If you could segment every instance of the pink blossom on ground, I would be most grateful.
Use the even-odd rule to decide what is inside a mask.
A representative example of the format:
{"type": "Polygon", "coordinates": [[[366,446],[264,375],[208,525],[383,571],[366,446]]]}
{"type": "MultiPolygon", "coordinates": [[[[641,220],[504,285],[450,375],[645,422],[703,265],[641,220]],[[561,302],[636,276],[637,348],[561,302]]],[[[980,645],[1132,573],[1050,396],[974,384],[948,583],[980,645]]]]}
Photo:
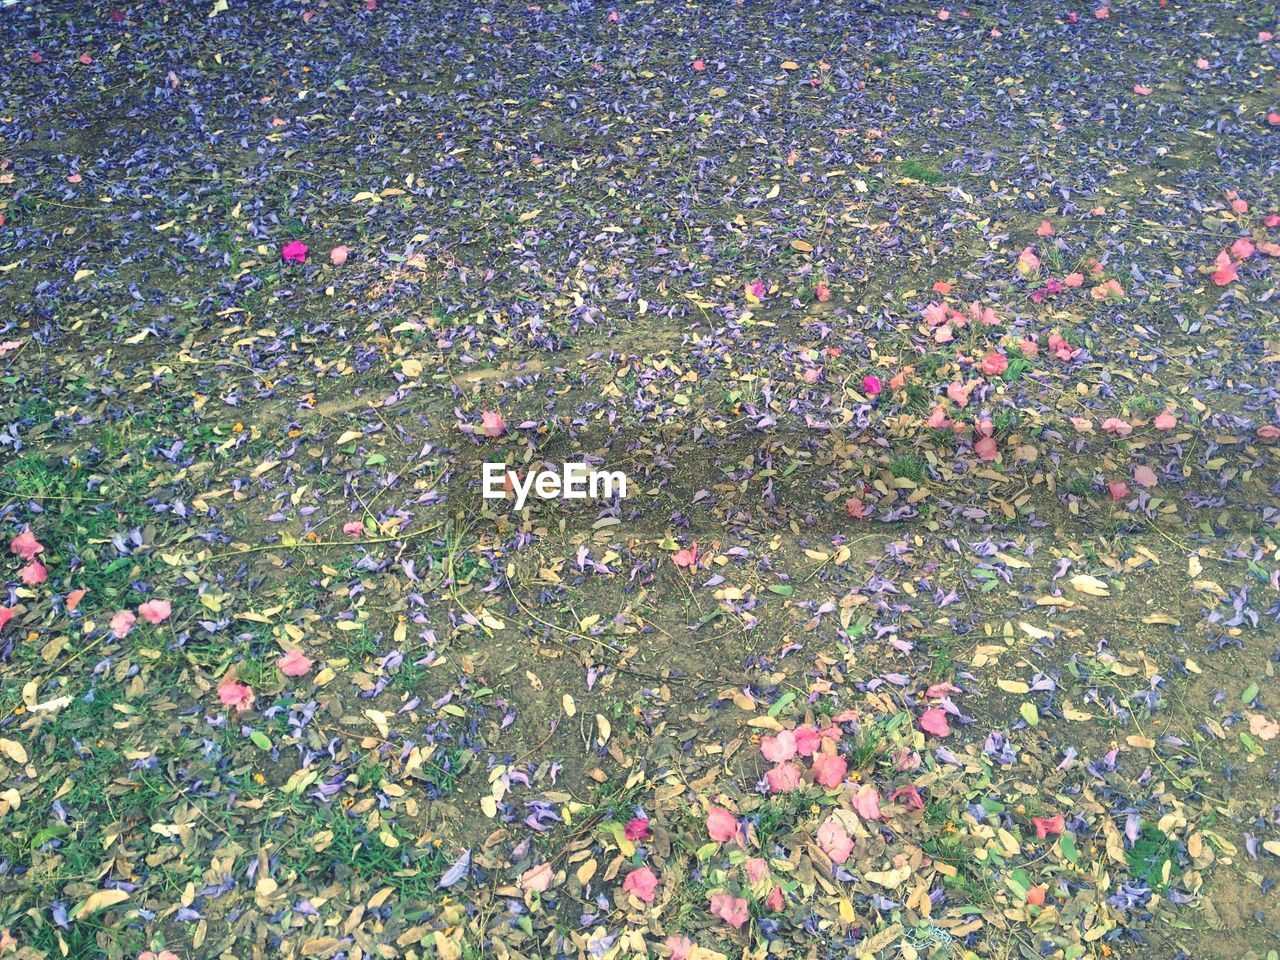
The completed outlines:
{"type": "Polygon", "coordinates": [[[878,789],[873,784],[864,784],[851,796],[851,804],[855,812],[864,819],[875,821],[881,819],[880,796],[878,789]]]}
{"type": "Polygon", "coordinates": [[[500,414],[495,412],[486,411],[481,413],[481,426],[480,430],[481,434],[487,437],[494,438],[501,436],[505,432],[506,426],[505,422],[500,414]]]}
{"type": "Polygon", "coordinates": [[[224,678],[217,687],[217,694],[220,701],[223,705],[232,708],[237,712],[242,712],[253,705],[255,698],[252,688],[231,678],[224,678]]]}
{"type": "Polygon", "coordinates": [[[807,757],[811,756],[819,746],[821,739],[821,733],[811,725],[802,725],[794,731],[797,754],[807,757]]]}
{"type": "Polygon", "coordinates": [[[623,890],[635,896],[644,903],[651,903],[654,899],[658,878],[648,866],[643,866],[629,872],[623,882],[623,890]]]}
{"type": "Polygon", "coordinates": [[[941,708],[930,708],[921,715],[919,725],[922,730],[939,737],[946,737],[951,733],[946,714],[941,708]]]}
{"type": "Polygon", "coordinates": [[[36,555],[43,552],[45,548],[36,538],[27,525],[23,531],[12,539],[9,545],[10,551],[24,561],[32,561],[36,555]]]}
{"type": "Polygon", "coordinates": [[[735,816],[727,810],[713,805],[708,812],[706,819],[706,828],[711,839],[718,842],[727,842],[733,840],[738,834],[739,825],[735,816]]]}
{"type": "Polygon", "coordinates": [[[21,569],[19,573],[19,577],[24,584],[28,586],[34,586],[47,581],[47,569],[42,563],[33,560],[21,569]]]}
{"type": "Polygon", "coordinates": [[[787,793],[794,791],[800,788],[802,781],[802,770],[794,764],[789,762],[774,767],[766,772],[766,781],[770,792],[774,794],[787,793]]]}
{"type": "Polygon", "coordinates": [[[109,623],[109,628],[114,636],[119,639],[123,639],[132,629],[137,618],[133,612],[126,610],[121,610],[114,614],[109,623]]]}
{"type": "Polygon", "coordinates": [[[294,240],[284,245],[281,250],[282,259],[286,262],[295,263],[304,263],[307,258],[309,248],[304,242],[294,240]]]}
{"type": "Polygon", "coordinates": [[[815,756],[813,762],[813,769],[816,782],[822,786],[831,789],[838,787],[843,783],[847,770],[847,763],[845,759],[835,754],[820,753],[815,756]]]}
{"type": "Polygon", "coordinates": [[[817,832],[817,841],[819,846],[823,851],[834,863],[842,864],[848,860],[852,852],[853,842],[843,825],[837,820],[829,817],[819,828],[817,832]]]}
{"type": "Polygon", "coordinates": [[[1065,820],[1063,815],[1059,814],[1052,817],[1033,817],[1032,822],[1038,839],[1045,839],[1051,835],[1061,834],[1065,828],[1065,820]]]}
{"type": "Polygon", "coordinates": [[[760,745],[761,754],[767,760],[773,763],[789,760],[797,754],[797,747],[794,732],[787,730],[783,730],[776,735],[762,738],[760,745]]]}
{"type": "Polygon", "coordinates": [[[290,650],[277,660],[277,665],[286,677],[300,677],[306,675],[313,665],[313,661],[298,650],[290,650]]]}
{"type": "Polygon", "coordinates": [[[712,894],[710,901],[710,910],[712,914],[722,919],[736,928],[740,928],[749,920],[748,905],[746,900],[725,892],[712,894]]]}
{"type": "Polygon", "coordinates": [[[140,604],[138,608],[138,614],[150,624],[157,625],[168,620],[172,612],[172,606],[169,601],[161,599],[153,599],[140,604]]]}

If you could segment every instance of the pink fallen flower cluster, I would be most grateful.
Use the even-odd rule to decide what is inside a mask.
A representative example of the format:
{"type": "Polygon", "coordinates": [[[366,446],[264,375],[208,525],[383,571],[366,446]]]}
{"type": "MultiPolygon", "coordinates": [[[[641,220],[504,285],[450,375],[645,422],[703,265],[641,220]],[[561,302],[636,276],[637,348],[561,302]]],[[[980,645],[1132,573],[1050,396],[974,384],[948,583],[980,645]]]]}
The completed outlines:
{"type": "Polygon", "coordinates": [[[113,635],[118,639],[122,639],[130,633],[139,617],[153,625],[158,625],[168,620],[172,612],[172,605],[168,600],[153,599],[140,604],[136,613],[127,609],[116,612],[112,617],[109,623],[109,627],[113,635]]]}

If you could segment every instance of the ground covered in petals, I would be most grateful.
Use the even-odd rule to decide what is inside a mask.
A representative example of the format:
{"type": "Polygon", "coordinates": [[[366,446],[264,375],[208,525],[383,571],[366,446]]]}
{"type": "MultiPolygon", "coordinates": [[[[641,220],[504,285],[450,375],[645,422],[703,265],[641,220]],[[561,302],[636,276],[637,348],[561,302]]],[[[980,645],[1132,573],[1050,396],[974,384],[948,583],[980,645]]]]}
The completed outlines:
{"type": "Polygon", "coordinates": [[[1280,947],[1280,686],[1280,325],[1280,19],[1258,0],[972,5],[822,2],[469,4],[402,0],[98,0],[0,9],[0,957],[571,958],[1275,958],[1280,947]],[[504,463],[510,487],[568,461],[628,475],[628,494],[573,501],[484,499],[483,464],[504,463]]]}

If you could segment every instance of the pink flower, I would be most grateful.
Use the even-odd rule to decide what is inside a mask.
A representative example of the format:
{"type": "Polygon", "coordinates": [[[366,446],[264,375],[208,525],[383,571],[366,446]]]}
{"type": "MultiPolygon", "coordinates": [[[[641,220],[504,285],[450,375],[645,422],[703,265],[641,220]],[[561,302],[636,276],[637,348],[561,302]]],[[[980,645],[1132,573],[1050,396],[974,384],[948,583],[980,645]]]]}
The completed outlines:
{"type": "Polygon", "coordinates": [[[1158,430],[1165,431],[1172,429],[1177,425],[1178,421],[1176,417],[1168,411],[1164,411],[1156,416],[1153,421],[1154,428],[1158,430]]]}
{"type": "Polygon", "coordinates": [[[285,262],[294,263],[303,263],[306,261],[309,248],[304,242],[294,240],[288,243],[283,246],[281,252],[282,257],[285,262]]]}
{"type": "Polygon", "coordinates": [[[1267,227],[1272,229],[1280,227],[1280,214],[1271,214],[1266,217],[1264,222],[1267,227]]]}
{"type": "Polygon", "coordinates": [[[1149,467],[1144,465],[1137,467],[1134,471],[1134,481],[1145,488],[1151,488],[1158,485],[1158,479],[1156,473],[1149,467]]]}
{"type": "Polygon", "coordinates": [[[1252,256],[1255,251],[1255,246],[1249,238],[1245,237],[1239,237],[1232,245],[1229,250],[1230,256],[1234,259],[1240,261],[1247,259],[1252,256]]]}
{"type": "Polygon", "coordinates": [[[1016,268],[1022,276],[1027,277],[1037,273],[1040,268],[1041,262],[1032,247],[1028,246],[1021,251],[1017,259],[1016,268]]]}
{"type": "Polygon", "coordinates": [[[1108,417],[1102,423],[1102,429],[1108,433],[1121,437],[1127,437],[1132,433],[1133,429],[1132,425],[1128,422],[1122,419],[1114,417],[1108,417]]]}
{"type": "Polygon", "coordinates": [[[934,429],[944,429],[951,426],[953,421],[947,417],[945,408],[941,405],[937,405],[932,411],[926,422],[927,426],[934,429]]]}
{"type": "Polygon", "coordinates": [[[761,755],[767,760],[773,763],[777,763],[789,760],[797,754],[797,746],[794,733],[788,730],[784,730],[774,736],[769,736],[762,738],[760,746],[761,755]]]}
{"type": "Polygon", "coordinates": [[[934,707],[927,710],[922,714],[919,720],[919,727],[926,732],[941,737],[946,737],[951,733],[946,714],[942,709],[934,707]]]}
{"type": "Polygon", "coordinates": [[[624,827],[624,834],[625,838],[632,841],[646,839],[651,835],[650,822],[648,818],[633,818],[626,823],[624,827]]]}
{"type": "Polygon", "coordinates": [[[735,816],[727,810],[713,805],[706,816],[706,827],[711,840],[718,842],[727,842],[732,840],[738,835],[739,825],[735,816]]]}
{"type": "Polygon", "coordinates": [[[554,878],[554,874],[550,863],[543,863],[534,866],[525,871],[519,879],[518,884],[520,888],[528,892],[543,893],[550,887],[554,878]]]}
{"type": "Polygon", "coordinates": [[[937,18],[941,21],[945,21],[949,20],[951,15],[948,9],[940,9],[937,14],[937,18]]]}
{"type": "Polygon", "coordinates": [[[873,397],[879,394],[883,388],[880,379],[874,375],[868,375],[863,378],[862,383],[864,392],[869,396],[873,397]]]}
{"type": "Polygon", "coordinates": [[[126,610],[122,610],[113,615],[109,623],[110,630],[116,638],[123,639],[131,630],[137,618],[131,611],[126,610]]]}
{"type": "Polygon", "coordinates": [[[802,772],[794,763],[787,762],[774,767],[767,771],[766,780],[770,792],[774,794],[787,793],[797,790],[801,786],[802,772]]]}
{"type": "Polygon", "coordinates": [[[918,788],[914,785],[910,785],[898,789],[891,794],[890,799],[895,802],[901,802],[910,810],[923,810],[925,806],[923,799],[920,794],[918,788]]]}
{"type": "Polygon", "coordinates": [[[1123,288],[1116,279],[1110,279],[1091,289],[1091,296],[1096,300],[1112,299],[1119,300],[1123,300],[1126,294],[1123,288]]]}
{"type": "Polygon", "coordinates": [[[21,569],[19,576],[22,581],[25,585],[32,586],[45,582],[47,579],[47,570],[45,566],[38,561],[33,560],[21,569]]]}
{"type": "Polygon", "coordinates": [[[880,795],[877,788],[871,784],[864,784],[852,795],[851,804],[855,812],[864,819],[875,821],[881,819],[880,800],[880,795]]]}
{"type": "Polygon", "coordinates": [[[5,606],[0,606],[0,630],[2,630],[15,615],[15,611],[13,608],[5,606]]]}
{"type": "Polygon", "coordinates": [[[988,306],[984,307],[975,301],[970,306],[970,316],[976,321],[986,326],[996,326],[1000,321],[994,309],[988,306]]]}
{"type": "Polygon", "coordinates": [[[1135,84],[1132,89],[1135,94],[1142,96],[1148,96],[1153,92],[1153,88],[1148,86],[1140,85],[1135,84]]]}
{"type": "Polygon", "coordinates": [[[620,16],[617,10],[611,10],[608,15],[607,20],[610,23],[616,24],[620,21],[620,16]]]}
{"type": "Polygon", "coordinates": [[[1261,439],[1270,440],[1274,440],[1280,438],[1280,427],[1268,424],[1257,427],[1257,434],[1261,439]]]}
{"type": "Polygon", "coordinates": [[[1065,818],[1060,814],[1053,817],[1033,817],[1032,821],[1038,839],[1046,839],[1049,835],[1060,835],[1065,830],[1065,818]]]}
{"type": "Polygon", "coordinates": [[[1210,65],[1209,61],[1202,57],[1196,59],[1195,66],[1197,69],[1204,70],[1208,69],[1210,65]]]}
{"type": "Polygon", "coordinates": [[[1242,214],[1249,210],[1249,205],[1247,201],[1239,198],[1235,198],[1231,200],[1231,207],[1234,212],[1242,214]]]}
{"type": "Polygon", "coordinates": [[[142,603],[138,608],[138,614],[150,624],[157,625],[168,620],[172,612],[172,604],[166,600],[154,599],[142,603]]]}
{"type": "Polygon", "coordinates": [[[1026,338],[1018,343],[1018,348],[1023,357],[1029,358],[1037,355],[1039,351],[1038,343],[1034,339],[1026,338]]]}
{"type": "Polygon", "coordinates": [[[820,743],[821,735],[817,729],[811,725],[804,725],[797,728],[794,732],[796,750],[799,755],[807,757],[812,756],[820,743]]]}
{"type": "Polygon", "coordinates": [[[923,312],[923,318],[930,327],[935,327],[943,325],[947,321],[948,311],[946,305],[941,303],[934,303],[926,307],[923,312]]]}
{"type": "Polygon", "coordinates": [[[669,960],[690,960],[691,955],[694,945],[688,937],[681,935],[670,935],[664,940],[664,944],[670,951],[669,960]]]}
{"type": "Polygon", "coordinates": [[[814,290],[816,298],[819,302],[826,302],[830,300],[831,294],[830,288],[823,281],[818,281],[814,290]]]}
{"type": "Polygon", "coordinates": [[[1099,20],[1108,19],[1110,15],[1110,10],[1106,6],[1095,9],[1094,14],[1095,18],[1099,20]]]}
{"type": "Polygon", "coordinates": [[[759,300],[763,300],[766,294],[765,288],[762,281],[758,279],[748,285],[747,290],[749,297],[759,300]]]}
{"type": "Polygon", "coordinates": [[[966,407],[969,401],[970,395],[972,391],[977,384],[977,380],[966,383],[959,381],[953,381],[946,387],[946,393],[948,397],[961,408],[966,407]]]}
{"type": "Polygon", "coordinates": [[[673,562],[679,569],[692,569],[696,566],[698,558],[698,545],[696,541],[689,547],[684,548],[676,552],[672,557],[673,562]]]}
{"type": "Polygon", "coordinates": [[[1078,288],[1083,285],[1085,278],[1083,274],[1078,272],[1073,272],[1063,278],[1063,283],[1066,288],[1078,288]]]}
{"type": "Polygon", "coordinates": [[[749,918],[747,901],[743,898],[735,897],[726,892],[712,894],[710,901],[710,910],[712,914],[722,919],[736,928],[741,928],[749,918]]]}
{"type": "Polygon", "coordinates": [[[217,687],[217,694],[220,701],[224,706],[231,707],[238,713],[250,708],[254,702],[255,698],[252,688],[229,677],[223,679],[217,687]]]}
{"type": "Polygon", "coordinates": [[[749,883],[753,889],[767,885],[771,879],[771,874],[767,862],[763,858],[755,857],[746,861],[745,867],[749,883]]]}
{"type": "Polygon", "coordinates": [[[996,441],[991,437],[983,437],[975,443],[974,450],[982,461],[990,461],[995,460],[998,456],[998,446],[996,441]]]}
{"type": "Polygon", "coordinates": [[[141,952],[138,956],[137,960],[180,960],[178,955],[169,950],[165,949],[157,953],[149,950],[141,952]]]}
{"type": "Polygon", "coordinates": [[[783,891],[780,885],[775,885],[765,902],[766,908],[772,912],[777,912],[783,909],[785,902],[783,891]]]}
{"type": "Polygon", "coordinates": [[[623,890],[632,894],[645,903],[651,903],[654,899],[658,878],[648,866],[643,866],[629,872],[623,882],[623,890]]]}
{"type": "Polygon", "coordinates": [[[1107,484],[1109,493],[1114,501],[1120,501],[1129,495],[1130,491],[1126,482],[1110,482],[1107,484]]]}
{"type": "Polygon", "coordinates": [[[980,364],[980,368],[984,374],[991,376],[1003,374],[1008,369],[1008,362],[1006,356],[993,349],[986,354],[980,364]]]}
{"type": "Polygon", "coordinates": [[[1050,351],[1060,360],[1068,362],[1074,359],[1081,351],[1077,348],[1072,348],[1068,342],[1056,331],[1050,334],[1048,343],[1050,351]]]}
{"type": "Polygon", "coordinates": [[[23,532],[13,538],[9,543],[10,551],[24,561],[32,561],[36,555],[43,552],[45,548],[32,533],[29,526],[24,527],[23,532]]]}
{"type": "Polygon", "coordinates": [[[817,832],[817,841],[821,849],[834,863],[842,864],[848,860],[852,852],[853,846],[853,841],[842,824],[834,818],[830,818],[822,823],[817,832]]]}
{"type": "Polygon", "coordinates": [[[855,519],[861,519],[866,517],[870,511],[869,507],[865,505],[861,499],[856,497],[851,497],[846,500],[845,505],[846,512],[855,519]]]}
{"type": "Polygon", "coordinates": [[[342,530],[345,535],[355,537],[360,537],[364,535],[365,529],[363,522],[359,521],[351,521],[344,524],[342,530]]]}
{"type": "Polygon", "coordinates": [[[1051,236],[1055,234],[1054,226],[1046,219],[1041,221],[1036,230],[1036,234],[1039,236],[1051,236]]]}
{"type": "Polygon", "coordinates": [[[834,789],[840,786],[843,782],[847,772],[847,763],[845,759],[835,754],[822,753],[815,755],[813,762],[813,769],[816,782],[827,789],[834,789]]]}
{"type": "Polygon", "coordinates": [[[343,266],[347,261],[351,251],[350,247],[344,245],[340,245],[331,249],[329,256],[331,263],[335,266],[343,266]]]}
{"type": "Polygon", "coordinates": [[[505,432],[506,426],[505,421],[499,413],[486,411],[481,414],[481,428],[480,432],[486,437],[495,438],[500,436],[505,432]]]}
{"type": "Polygon", "coordinates": [[[313,661],[298,650],[289,650],[277,660],[277,665],[285,676],[294,678],[306,675],[313,665],[313,661]]]}
{"type": "Polygon", "coordinates": [[[696,72],[702,72],[706,70],[706,63],[701,59],[695,59],[692,63],[692,69],[696,72]]]}
{"type": "Polygon", "coordinates": [[[1215,262],[1216,268],[1211,277],[1213,284],[1220,286],[1225,286],[1238,279],[1238,270],[1227,251],[1222,251],[1218,256],[1215,262]]]}

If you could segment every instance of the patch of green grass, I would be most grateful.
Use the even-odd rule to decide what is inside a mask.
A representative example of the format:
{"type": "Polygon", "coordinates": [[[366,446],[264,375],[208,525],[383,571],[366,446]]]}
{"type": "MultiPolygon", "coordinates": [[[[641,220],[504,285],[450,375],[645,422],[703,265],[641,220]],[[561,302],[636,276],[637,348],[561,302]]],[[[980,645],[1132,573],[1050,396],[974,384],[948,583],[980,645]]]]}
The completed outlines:
{"type": "Polygon", "coordinates": [[[900,167],[901,171],[904,176],[929,184],[935,184],[943,182],[945,178],[940,172],[918,161],[912,160],[905,160],[900,167]]]}
{"type": "Polygon", "coordinates": [[[894,457],[890,463],[890,471],[895,477],[909,480],[917,484],[922,484],[926,478],[926,465],[920,458],[910,455],[902,454],[894,457]]]}
{"type": "Polygon", "coordinates": [[[1161,892],[1168,886],[1164,876],[1164,865],[1167,861],[1172,863],[1170,876],[1177,874],[1177,847],[1173,840],[1151,825],[1144,823],[1140,829],[1138,839],[1126,853],[1127,865],[1132,876],[1141,880],[1154,891],[1161,892]]]}

